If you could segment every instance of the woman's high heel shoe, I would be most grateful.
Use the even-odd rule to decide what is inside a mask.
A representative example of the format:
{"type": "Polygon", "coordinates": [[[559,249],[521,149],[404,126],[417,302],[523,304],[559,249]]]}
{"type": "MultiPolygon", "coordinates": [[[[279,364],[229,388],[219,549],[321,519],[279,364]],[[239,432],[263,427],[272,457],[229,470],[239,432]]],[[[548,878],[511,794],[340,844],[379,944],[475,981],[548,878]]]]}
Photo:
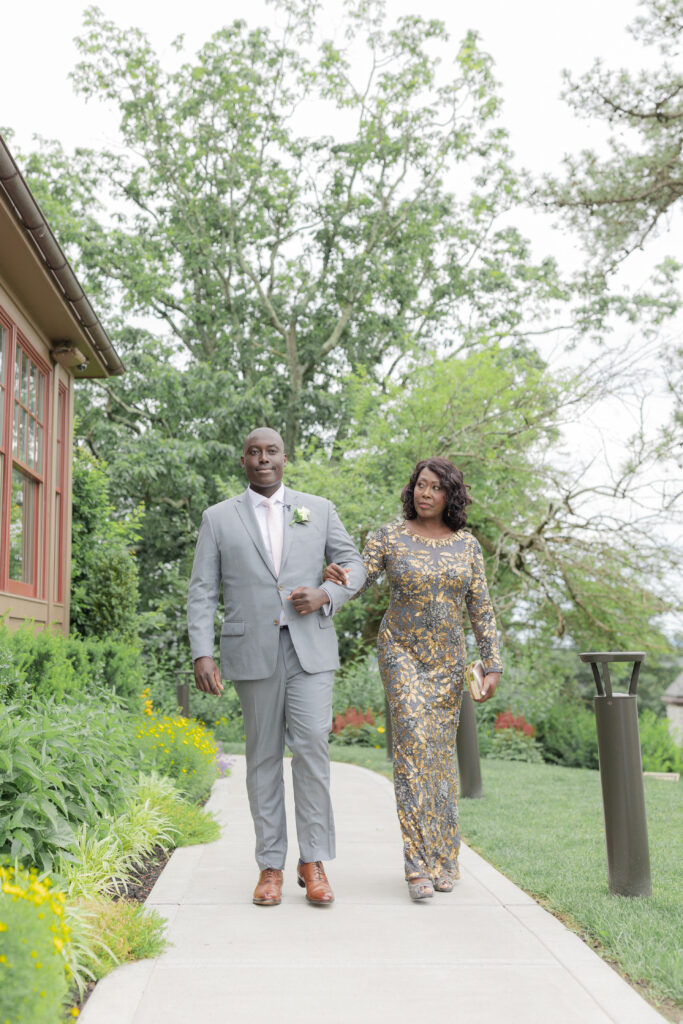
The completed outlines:
{"type": "Polygon", "coordinates": [[[410,900],[417,901],[433,897],[434,893],[434,888],[431,881],[427,878],[407,879],[410,900]]]}

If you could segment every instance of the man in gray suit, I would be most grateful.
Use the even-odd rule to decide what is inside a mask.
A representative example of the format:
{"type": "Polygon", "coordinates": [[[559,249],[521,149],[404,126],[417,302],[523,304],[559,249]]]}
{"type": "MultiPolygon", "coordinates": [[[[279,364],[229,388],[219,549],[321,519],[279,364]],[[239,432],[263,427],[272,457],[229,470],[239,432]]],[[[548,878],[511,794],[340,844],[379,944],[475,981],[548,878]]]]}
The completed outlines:
{"type": "Polygon", "coordinates": [[[252,902],[265,907],[279,904],[287,845],[283,773],[284,742],[291,748],[297,834],[300,854],[296,877],[310,903],[326,906],[334,899],[322,862],[335,856],[334,824],[329,792],[329,732],[331,725],[334,670],[339,667],[337,641],[331,615],[362,586],[366,575],[359,555],[329,500],[285,488],[281,482],[286,461],[282,437],[272,429],[260,427],[247,437],[241,462],[250,485],[243,494],[210,507],[203,514],[188,595],[188,625],[197,689],[219,696],[224,688],[214,658],[214,618],[222,583],[224,611],[220,642],[221,673],[233,681],[243,710],[246,737],[247,789],[256,836],[256,859],[261,871],[252,902]],[[338,562],[349,569],[348,586],[321,582],[323,563],[338,562]]]}

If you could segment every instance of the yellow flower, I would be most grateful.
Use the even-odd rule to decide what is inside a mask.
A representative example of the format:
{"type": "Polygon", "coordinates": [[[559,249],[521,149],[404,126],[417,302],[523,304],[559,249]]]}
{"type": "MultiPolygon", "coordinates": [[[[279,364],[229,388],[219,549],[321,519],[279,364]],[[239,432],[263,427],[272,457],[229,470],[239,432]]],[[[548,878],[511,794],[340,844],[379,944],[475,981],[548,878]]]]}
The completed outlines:
{"type": "Polygon", "coordinates": [[[0,932],[5,931],[8,929],[8,925],[0,921],[0,932]]]}
{"type": "Polygon", "coordinates": [[[381,734],[382,734],[385,732],[385,728],[381,726],[377,727],[377,732],[381,734]]]}

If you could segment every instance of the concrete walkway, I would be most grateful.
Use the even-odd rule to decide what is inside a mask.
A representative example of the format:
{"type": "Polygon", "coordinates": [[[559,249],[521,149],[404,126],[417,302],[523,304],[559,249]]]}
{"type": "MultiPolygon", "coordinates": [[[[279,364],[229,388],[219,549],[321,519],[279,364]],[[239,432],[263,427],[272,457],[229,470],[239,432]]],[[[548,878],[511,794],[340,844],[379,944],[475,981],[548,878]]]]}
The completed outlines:
{"type": "MultiPolygon", "coordinates": [[[[83,1024],[378,1024],[439,1024],[452,1021],[474,1024],[660,1024],[664,1019],[575,935],[472,851],[462,848],[461,880],[453,893],[416,904],[410,903],[402,876],[401,846],[391,783],[379,775],[351,765],[332,763],[332,792],[338,835],[338,857],[327,870],[337,898],[330,908],[311,908],[295,881],[296,847],[291,829],[282,905],[272,908],[253,907],[250,896],[258,874],[253,859],[253,831],[245,794],[244,759],[237,757],[230,777],[216,782],[209,804],[224,828],[219,842],[176,850],[146,902],[167,917],[170,948],[158,959],[121,967],[97,985],[80,1018],[83,1024]]],[[[292,824],[290,761],[285,764],[292,824]]]]}

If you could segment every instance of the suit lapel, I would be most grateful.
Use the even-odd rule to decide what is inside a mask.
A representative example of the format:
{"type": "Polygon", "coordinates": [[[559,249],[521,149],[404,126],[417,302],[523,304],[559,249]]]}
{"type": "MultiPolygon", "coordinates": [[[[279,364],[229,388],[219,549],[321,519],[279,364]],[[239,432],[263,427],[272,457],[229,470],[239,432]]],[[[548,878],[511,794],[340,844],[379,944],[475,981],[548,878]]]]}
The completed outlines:
{"type": "Polygon", "coordinates": [[[295,528],[291,526],[295,512],[296,506],[301,504],[301,497],[298,493],[285,488],[284,532],[282,557],[281,562],[281,572],[285,564],[294,538],[295,528]]]}
{"type": "MultiPolygon", "coordinates": [[[[270,573],[275,577],[275,573],[271,560],[265,547],[258,522],[250,499],[245,491],[235,499],[236,508],[241,521],[249,536],[253,542],[270,573]]],[[[282,562],[284,562],[284,544],[286,540],[283,544],[283,555],[282,562]]]]}

